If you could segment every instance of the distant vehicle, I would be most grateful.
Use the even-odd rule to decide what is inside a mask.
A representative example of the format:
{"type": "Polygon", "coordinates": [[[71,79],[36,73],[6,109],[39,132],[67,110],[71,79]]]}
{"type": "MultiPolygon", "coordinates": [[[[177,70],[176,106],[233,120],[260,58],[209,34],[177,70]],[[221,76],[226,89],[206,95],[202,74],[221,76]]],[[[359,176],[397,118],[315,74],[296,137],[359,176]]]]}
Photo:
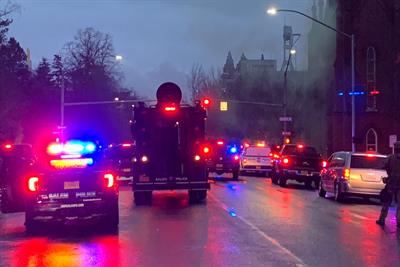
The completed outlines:
{"type": "Polygon", "coordinates": [[[180,103],[182,96],[180,88],[175,83],[164,83],[157,89],[157,104],[153,106],[145,106],[143,102],[135,105],[132,129],[133,138],[136,143],[133,167],[133,178],[132,187],[134,194],[134,200],[137,205],[150,204],[152,199],[152,190],[188,190],[190,202],[196,202],[207,199],[207,191],[210,187],[206,174],[206,159],[209,155],[212,148],[205,143],[205,128],[206,110],[197,102],[195,106],[184,105],[180,103]]]}
{"type": "Polygon", "coordinates": [[[134,154],[134,149],[135,147],[133,143],[124,143],[120,144],[111,144],[105,151],[105,155],[107,159],[110,159],[116,171],[117,176],[117,180],[122,181],[131,181],[133,174],[132,165],[132,161],[134,154]]]}
{"type": "Polygon", "coordinates": [[[89,221],[96,222],[108,229],[117,229],[119,222],[118,199],[118,186],[115,173],[109,163],[93,142],[77,140],[71,140],[64,143],[51,143],[47,148],[47,157],[40,158],[38,162],[26,177],[24,189],[25,189],[26,199],[25,225],[28,232],[39,230],[43,223],[85,223],[89,221]]]}
{"type": "Polygon", "coordinates": [[[222,140],[213,140],[208,143],[210,147],[210,151],[207,157],[206,156],[207,176],[209,178],[224,178],[229,179],[238,180],[239,176],[240,157],[239,150],[239,145],[222,140]]]}
{"type": "Polygon", "coordinates": [[[323,166],[323,160],[314,147],[301,144],[296,145],[294,144],[287,144],[283,146],[276,160],[274,160],[274,167],[272,177],[272,183],[279,183],[282,187],[286,186],[288,180],[295,180],[302,183],[305,183],[306,187],[311,188],[313,182],[317,188],[320,180],[320,172],[323,166]]]}
{"type": "Polygon", "coordinates": [[[0,193],[1,197],[0,202],[1,212],[5,213],[23,211],[25,206],[25,191],[21,186],[27,173],[36,160],[30,144],[11,144],[7,143],[2,145],[0,148],[0,193]]]}
{"type": "Polygon", "coordinates": [[[326,167],[321,172],[321,181],[318,192],[321,197],[325,197],[327,192],[334,194],[336,200],[339,201],[343,200],[346,196],[361,196],[365,198],[373,197],[378,198],[381,190],[385,187],[382,178],[387,176],[385,168],[385,163],[388,156],[377,154],[346,152],[341,152],[333,153],[326,163],[326,167]]]}
{"type": "Polygon", "coordinates": [[[272,168],[272,156],[270,147],[263,143],[259,143],[254,146],[250,145],[245,145],[243,149],[240,161],[240,174],[259,173],[263,174],[266,176],[270,175],[272,168]]]}

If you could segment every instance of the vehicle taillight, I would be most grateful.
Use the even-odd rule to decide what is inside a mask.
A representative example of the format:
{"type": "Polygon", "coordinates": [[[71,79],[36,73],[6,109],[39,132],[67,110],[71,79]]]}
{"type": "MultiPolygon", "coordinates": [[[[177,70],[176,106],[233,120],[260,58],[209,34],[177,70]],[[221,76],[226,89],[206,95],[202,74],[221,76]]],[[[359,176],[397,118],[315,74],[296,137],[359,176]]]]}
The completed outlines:
{"type": "Polygon", "coordinates": [[[321,164],[323,168],[326,168],[327,166],[327,161],[324,160],[324,162],[323,160],[321,164]]]}
{"type": "Polygon", "coordinates": [[[224,143],[224,142],[220,140],[218,141],[217,142],[218,145],[223,145],[224,143]]]}
{"type": "Polygon", "coordinates": [[[208,154],[212,151],[211,150],[208,146],[204,146],[202,150],[204,154],[208,154]]]}
{"type": "Polygon", "coordinates": [[[105,187],[109,188],[113,187],[115,183],[115,179],[114,175],[110,173],[106,173],[106,175],[105,173],[103,177],[105,180],[105,187]]]}
{"type": "Polygon", "coordinates": [[[243,162],[246,163],[247,161],[246,157],[245,159],[244,157],[243,162]]]}
{"type": "Polygon", "coordinates": [[[164,110],[167,112],[175,112],[176,111],[176,107],[174,106],[168,106],[164,107],[164,110]]]}
{"type": "Polygon", "coordinates": [[[345,179],[349,179],[350,177],[350,169],[347,169],[347,168],[343,170],[343,176],[345,179]]]}
{"type": "Polygon", "coordinates": [[[33,176],[28,178],[28,189],[30,192],[34,192],[38,191],[39,177],[35,176],[33,176]]]}
{"type": "Polygon", "coordinates": [[[237,155],[235,155],[234,158],[234,160],[238,161],[240,157],[237,155]]]}
{"type": "Polygon", "coordinates": [[[5,150],[11,150],[13,147],[13,145],[11,144],[5,144],[4,147],[5,150]]]}
{"type": "Polygon", "coordinates": [[[289,160],[288,158],[283,158],[282,162],[284,165],[288,165],[290,161],[289,160]]]}
{"type": "Polygon", "coordinates": [[[148,157],[144,155],[144,156],[141,157],[141,161],[144,163],[148,162],[148,157]]]}
{"type": "Polygon", "coordinates": [[[195,155],[194,160],[196,161],[200,161],[201,157],[199,155],[195,155]]]}

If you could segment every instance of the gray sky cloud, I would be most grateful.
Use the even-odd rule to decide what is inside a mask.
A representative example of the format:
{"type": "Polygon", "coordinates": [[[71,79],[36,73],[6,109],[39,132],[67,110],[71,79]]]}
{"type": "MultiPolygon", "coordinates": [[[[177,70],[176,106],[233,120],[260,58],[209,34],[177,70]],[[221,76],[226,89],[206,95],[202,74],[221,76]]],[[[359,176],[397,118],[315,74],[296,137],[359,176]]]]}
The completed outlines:
{"type": "Polygon", "coordinates": [[[265,12],[266,8],[271,5],[299,10],[309,14],[312,0],[238,1],[226,0],[222,1],[178,0],[149,1],[126,0],[29,0],[17,1],[22,7],[21,13],[15,15],[9,34],[16,37],[21,43],[23,47],[31,49],[33,62],[37,63],[42,56],[50,58],[61,50],[65,43],[71,40],[78,29],[90,26],[112,35],[116,51],[124,56],[123,66],[127,84],[136,88],[139,93],[152,91],[151,87],[163,79],[168,79],[168,74],[180,83],[182,87],[186,87],[185,74],[189,72],[193,63],[198,62],[207,67],[211,66],[222,67],[228,51],[231,50],[236,63],[243,51],[250,58],[259,58],[262,52],[268,58],[277,59],[279,67],[282,59],[282,29],[285,22],[293,26],[294,31],[302,34],[298,47],[297,64],[302,68],[306,68],[307,48],[307,36],[311,23],[300,16],[288,14],[275,17],[268,17],[265,12]]]}

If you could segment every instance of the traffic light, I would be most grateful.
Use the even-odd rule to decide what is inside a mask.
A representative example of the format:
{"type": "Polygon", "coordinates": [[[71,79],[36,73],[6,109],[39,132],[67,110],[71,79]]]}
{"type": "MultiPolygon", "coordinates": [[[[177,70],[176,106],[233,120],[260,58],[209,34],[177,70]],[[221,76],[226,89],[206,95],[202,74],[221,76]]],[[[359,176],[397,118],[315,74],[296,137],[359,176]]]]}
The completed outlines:
{"type": "Polygon", "coordinates": [[[201,106],[206,109],[210,107],[211,103],[211,102],[210,98],[206,98],[208,97],[204,98],[203,98],[201,102],[201,106]]]}
{"type": "Polygon", "coordinates": [[[290,144],[291,143],[291,139],[288,137],[287,136],[284,140],[285,145],[286,144],[290,144]]]}

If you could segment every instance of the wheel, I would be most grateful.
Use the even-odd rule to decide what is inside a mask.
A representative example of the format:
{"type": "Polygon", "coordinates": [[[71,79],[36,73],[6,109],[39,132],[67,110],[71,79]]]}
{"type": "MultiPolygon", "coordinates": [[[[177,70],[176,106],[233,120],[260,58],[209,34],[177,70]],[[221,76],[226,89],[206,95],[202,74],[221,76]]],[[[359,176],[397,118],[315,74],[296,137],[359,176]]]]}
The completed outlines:
{"type": "Polygon", "coordinates": [[[279,176],[279,185],[282,187],[286,187],[287,183],[287,179],[283,176],[279,176]]]}
{"type": "Polygon", "coordinates": [[[202,191],[197,191],[198,193],[198,197],[199,201],[204,201],[207,197],[207,190],[200,190],[202,191]]]}
{"type": "Polygon", "coordinates": [[[306,181],[305,183],[305,187],[308,189],[312,189],[312,181],[306,181]]]}
{"type": "Polygon", "coordinates": [[[339,183],[335,182],[335,187],[334,194],[335,192],[334,196],[336,201],[338,202],[342,202],[344,198],[343,195],[343,193],[341,187],[339,183]]]}
{"type": "Polygon", "coordinates": [[[320,181],[318,188],[318,195],[321,197],[325,197],[326,195],[326,191],[323,189],[322,184],[320,181]]]}
{"type": "Polygon", "coordinates": [[[233,174],[233,180],[239,180],[239,171],[234,171],[233,174]]]}
{"type": "Polygon", "coordinates": [[[110,209],[108,214],[104,219],[103,223],[101,224],[108,230],[114,230],[118,229],[119,221],[119,213],[118,200],[114,201],[110,206],[109,209],[110,209]]]}
{"type": "Polygon", "coordinates": [[[195,204],[193,203],[198,203],[206,199],[207,195],[207,190],[189,190],[189,202],[195,204]]]}
{"type": "Polygon", "coordinates": [[[273,184],[278,184],[279,177],[278,176],[275,172],[272,172],[271,175],[271,180],[273,184]]]}
{"type": "Polygon", "coordinates": [[[135,203],[137,206],[144,205],[150,205],[152,201],[152,191],[148,191],[142,192],[142,191],[140,192],[134,192],[134,199],[135,203]]]}
{"type": "Polygon", "coordinates": [[[26,209],[25,216],[25,224],[26,232],[29,234],[34,234],[38,232],[40,228],[38,222],[34,221],[34,216],[35,216],[32,208],[31,207],[27,207],[26,209]]]}

